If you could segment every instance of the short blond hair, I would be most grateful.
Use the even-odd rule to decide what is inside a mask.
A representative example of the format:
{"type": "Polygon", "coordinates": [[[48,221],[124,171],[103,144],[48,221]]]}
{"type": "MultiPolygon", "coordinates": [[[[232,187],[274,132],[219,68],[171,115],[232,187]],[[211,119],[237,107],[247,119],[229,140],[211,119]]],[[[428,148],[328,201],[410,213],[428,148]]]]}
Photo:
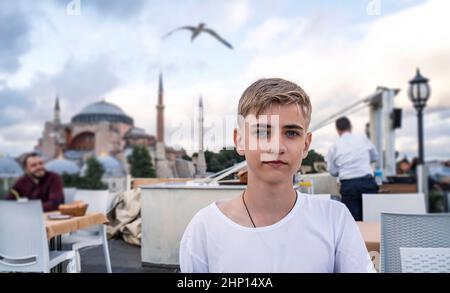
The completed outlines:
{"type": "Polygon", "coordinates": [[[260,79],[249,86],[243,93],[239,101],[238,110],[238,115],[244,117],[251,113],[257,116],[263,111],[273,104],[288,105],[297,104],[303,113],[308,128],[311,118],[312,108],[309,97],[305,91],[301,87],[294,83],[280,78],[270,78],[268,79],[260,79]]]}

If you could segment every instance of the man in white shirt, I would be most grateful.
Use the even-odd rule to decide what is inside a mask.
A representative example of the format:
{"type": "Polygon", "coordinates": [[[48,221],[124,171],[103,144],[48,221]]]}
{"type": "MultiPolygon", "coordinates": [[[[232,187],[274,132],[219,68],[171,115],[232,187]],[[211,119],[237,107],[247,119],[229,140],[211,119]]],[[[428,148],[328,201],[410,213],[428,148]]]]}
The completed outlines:
{"type": "Polygon", "coordinates": [[[370,164],[378,160],[378,154],[374,146],[366,136],[353,134],[350,120],[346,117],[342,117],[336,120],[336,128],[340,137],[336,143],[330,148],[326,159],[329,173],[333,176],[338,176],[341,184],[340,192],[342,197],[342,201],[350,211],[356,221],[362,221],[362,193],[378,193],[378,186],[372,176],[373,172],[370,164]]]}
{"type": "Polygon", "coordinates": [[[245,90],[239,102],[238,113],[240,118],[238,128],[234,130],[234,140],[237,152],[246,157],[248,172],[248,183],[244,193],[232,199],[214,202],[197,213],[186,228],[180,244],[180,267],[182,272],[247,273],[313,272],[374,272],[374,268],[359,230],[347,208],[339,201],[318,199],[311,195],[302,194],[293,189],[292,177],[300,167],[303,159],[307,156],[312,137],[308,131],[311,115],[311,105],[308,95],[296,84],[285,80],[273,78],[258,80],[245,90]]]}

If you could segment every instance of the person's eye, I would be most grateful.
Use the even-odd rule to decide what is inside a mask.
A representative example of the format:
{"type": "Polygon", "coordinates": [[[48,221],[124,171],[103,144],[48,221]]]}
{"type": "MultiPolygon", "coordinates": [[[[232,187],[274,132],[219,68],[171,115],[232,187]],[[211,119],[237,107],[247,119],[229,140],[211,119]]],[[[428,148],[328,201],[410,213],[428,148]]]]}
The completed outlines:
{"type": "Polygon", "coordinates": [[[286,134],[286,136],[291,137],[295,137],[300,136],[300,133],[299,133],[295,131],[287,131],[286,134]]]}

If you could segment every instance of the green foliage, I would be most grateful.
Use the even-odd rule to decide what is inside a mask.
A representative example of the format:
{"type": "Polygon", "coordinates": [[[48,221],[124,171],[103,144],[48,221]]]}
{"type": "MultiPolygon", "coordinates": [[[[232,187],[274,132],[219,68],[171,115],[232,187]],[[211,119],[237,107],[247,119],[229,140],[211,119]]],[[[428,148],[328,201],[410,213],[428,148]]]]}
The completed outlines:
{"type": "Polygon", "coordinates": [[[185,155],[181,158],[188,161],[192,161],[192,158],[187,155],[185,155]]]}
{"type": "Polygon", "coordinates": [[[0,200],[4,198],[7,192],[8,191],[4,189],[3,186],[4,182],[3,184],[3,181],[8,179],[3,178],[1,179],[0,180],[0,200]]]}
{"type": "Polygon", "coordinates": [[[63,173],[61,177],[62,177],[64,187],[67,188],[75,188],[79,186],[81,179],[80,175],[78,174],[71,174],[63,173]]]}
{"type": "Polygon", "coordinates": [[[82,176],[77,184],[77,188],[81,189],[98,190],[103,190],[107,189],[107,185],[101,181],[102,178],[105,171],[104,171],[103,167],[100,163],[96,158],[92,157],[92,158],[88,159],[86,163],[87,165],[87,169],[83,177],[82,176]]]}
{"type": "Polygon", "coordinates": [[[305,159],[303,159],[302,164],[304,166],[311,166],[312,170],[312,173],[317,173],[317,169],[316,171],[314,167],[314,162],[323,162],[325,161],[324,156],[312,149],[311,149],[305,159]]]}
{"type": "Polygon", "coordinates": [[[445,207],[446,201],[444,197],[447,195],[442,191],[435,188],[431,188],[429,191],[429,209],[431,213],[441,213],[445,211],[445,207]]]}
{"type": "Polygon", "coordinates": [[[146,147],[141,146],[134,147],[132,152],[127,158],[128,162],[130,165],[130,173],[133,178],[156,178],[156,173],[153,167],[150,155],[146,147]]]}
{"type": "Polygon", "coordinates": [[[215,173],[230,167],[237,163],[244,161],[245,157],[241,156],[237,153],[235,149],[227,149],[223,148],[219,153],[215,153],[210,151],[205,151],[205,158],[207,165],[207,171],[215,173]]]}

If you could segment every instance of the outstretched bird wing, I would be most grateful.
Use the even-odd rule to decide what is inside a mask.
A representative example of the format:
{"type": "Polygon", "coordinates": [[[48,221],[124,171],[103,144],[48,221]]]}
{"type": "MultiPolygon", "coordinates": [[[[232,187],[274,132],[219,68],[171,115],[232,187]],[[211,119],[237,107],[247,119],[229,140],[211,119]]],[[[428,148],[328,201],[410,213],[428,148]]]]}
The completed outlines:
{"type": "Polygon", "coordinates": [[[166,38],[175,32],[179,31],[180,30],[189,30],[193,32],[195,32],[197,28],[196,28],[192,26],[182,26],[184,27],[180,27],[169,32],[162,37],[163,39],[166,38]]]}
{"type": "Polygon", "coordinates": [[[211,29],[204,29],[203,31],[208,33],[217,39],[221,42],[226,46],[231,49],[233,49],[233,46],[219,35],[213,30],[211,29]]]}

